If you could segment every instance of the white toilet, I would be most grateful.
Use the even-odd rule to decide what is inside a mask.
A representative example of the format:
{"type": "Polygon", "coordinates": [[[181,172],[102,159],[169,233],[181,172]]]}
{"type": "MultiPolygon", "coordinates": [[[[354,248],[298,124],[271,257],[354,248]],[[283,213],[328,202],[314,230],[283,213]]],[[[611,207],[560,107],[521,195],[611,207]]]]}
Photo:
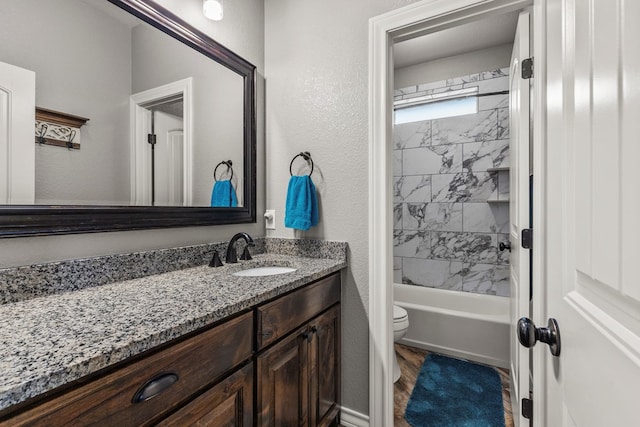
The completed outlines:
{"type": "MultiPolygon", "coordinates": [[[[398,341],[405,335],[407,331],[409,326],[409,322],[408,315],[407,311],[401,307],[394,304],[393,307],[393,324],[394,342],[398,341]]],[[[393,352],[393,378],[394,382],[398,381],[401,375],[400,367],[399,367],[395,350],[393,352]]]]}

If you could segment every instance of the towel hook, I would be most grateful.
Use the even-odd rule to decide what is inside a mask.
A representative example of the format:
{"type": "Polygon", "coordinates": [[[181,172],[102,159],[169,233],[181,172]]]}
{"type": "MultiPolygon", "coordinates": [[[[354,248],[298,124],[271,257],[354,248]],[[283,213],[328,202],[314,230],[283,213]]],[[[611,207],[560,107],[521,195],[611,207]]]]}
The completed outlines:
{"type": "Polygon", "coordinates": [[[216,178],[216,173],[218,169],[218,167],[222,165],[226,165],[227,167],[227,172],[231,171],[230,172],[231,174],[230,181],[233,177],[233,171],[232,164],[232,160],[228,160],[226,161],[222,161],[216,165],[215,169],[214,170],[214,180],[217,181],[218,181],[217,176],[216,178]]]}
{"type": "Polygon", "coordinates": [[[45,137],[48,127],[49,126],[45,123],[42,123],[40,127],[40,133],[38,137],[38,143],[41,145],[45,143],[46,143],[46,141],[45,137]]]}
{"type": "Polygon", "coordinates": [[[69,149],[73,149],[73,143],[72,143],[75,137],[77,131],[70,129],[69,128],[70,132],[68,137],[68,141],[66,143],[67,148],[69,149]]]}
{"type": "Polygon", "coordinates": [[[311,156],[310,152],[306,151],[305,152],[301,152],[292,158],[290,165],[290,175],[293,176],[292,170],[292,166],[295,159],[299,157],[303,157],[303,159],[307,161],[307,163],[311,165],[311,170],[309,174],[309,176],[311,176],[313,172],[314,168],[314,163],[311,157],[311,156]]]}

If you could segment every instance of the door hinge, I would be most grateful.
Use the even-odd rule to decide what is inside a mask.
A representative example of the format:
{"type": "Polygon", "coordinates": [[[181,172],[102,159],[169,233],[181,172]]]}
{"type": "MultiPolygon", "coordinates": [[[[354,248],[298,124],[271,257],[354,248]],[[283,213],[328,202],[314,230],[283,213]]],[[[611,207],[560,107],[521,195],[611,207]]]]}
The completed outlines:
{"type": "Polygon", "coordinates": [[[527,58],[522,61],[522,66],[521,75],[523,79],[529,79],[533,78],[533,58],[527,58]]]}
{"type": "Polygon", "coordinates": [[[148,134],[148,143],[154,145],[156,144],[156,136],[157,135],[149,133],[151,134],[148,134]]]}
{"type": "Polygon", "coordinates": [[[533,416],[533,399],[523,398],[521,407],[522,411],[522,416],[527,419],[531,420],[533,416]]]}
{"type": "Polygon", "coordinates": [[[521,246],[526,249],[532,249],[533,239],[533,235],[532,231],[534,231],[530,228],[526,228],[528,229],[523,229],[521,233],[521,246]]]}

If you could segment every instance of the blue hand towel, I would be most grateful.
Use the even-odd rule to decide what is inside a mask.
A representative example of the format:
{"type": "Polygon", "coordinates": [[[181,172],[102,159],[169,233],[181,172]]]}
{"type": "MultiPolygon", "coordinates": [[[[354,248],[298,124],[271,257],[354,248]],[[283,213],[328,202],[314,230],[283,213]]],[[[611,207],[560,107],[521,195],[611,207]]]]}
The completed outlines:
{"type": "Polygon", "coordinates": [[[212,192],[211,199],[211,207],[237,207],[237,198],[235,190],[230,180],[221,180],[215,182],[212,192]]]}
{"type": "Polygon", "coordinates": [[[318,205],[315,185],[309,176],[291,176],[288,187],[286,203],[285,218],[285,227],[303,230],[308,230],[310,227],[318,224],[318,205]]]}

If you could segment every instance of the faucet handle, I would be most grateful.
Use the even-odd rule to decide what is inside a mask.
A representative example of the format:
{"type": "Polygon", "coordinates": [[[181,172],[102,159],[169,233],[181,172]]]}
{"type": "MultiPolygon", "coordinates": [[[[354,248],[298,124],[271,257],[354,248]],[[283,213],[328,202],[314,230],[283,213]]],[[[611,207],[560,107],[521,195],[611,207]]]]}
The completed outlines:
{"type": "Polygon", "coordinates": [[[252,258],[252,257],[249,251],[249,245],[246,245],[240,257],[241,260],[251,260],[252,258]]]}
{"type": "Polygon", "coordinates": [[[220,258],[219,254],[217,250],[214,250],[213,256],[209,264],[209,267],[218,267],[223,266],[223,264],[220,258]]]}

